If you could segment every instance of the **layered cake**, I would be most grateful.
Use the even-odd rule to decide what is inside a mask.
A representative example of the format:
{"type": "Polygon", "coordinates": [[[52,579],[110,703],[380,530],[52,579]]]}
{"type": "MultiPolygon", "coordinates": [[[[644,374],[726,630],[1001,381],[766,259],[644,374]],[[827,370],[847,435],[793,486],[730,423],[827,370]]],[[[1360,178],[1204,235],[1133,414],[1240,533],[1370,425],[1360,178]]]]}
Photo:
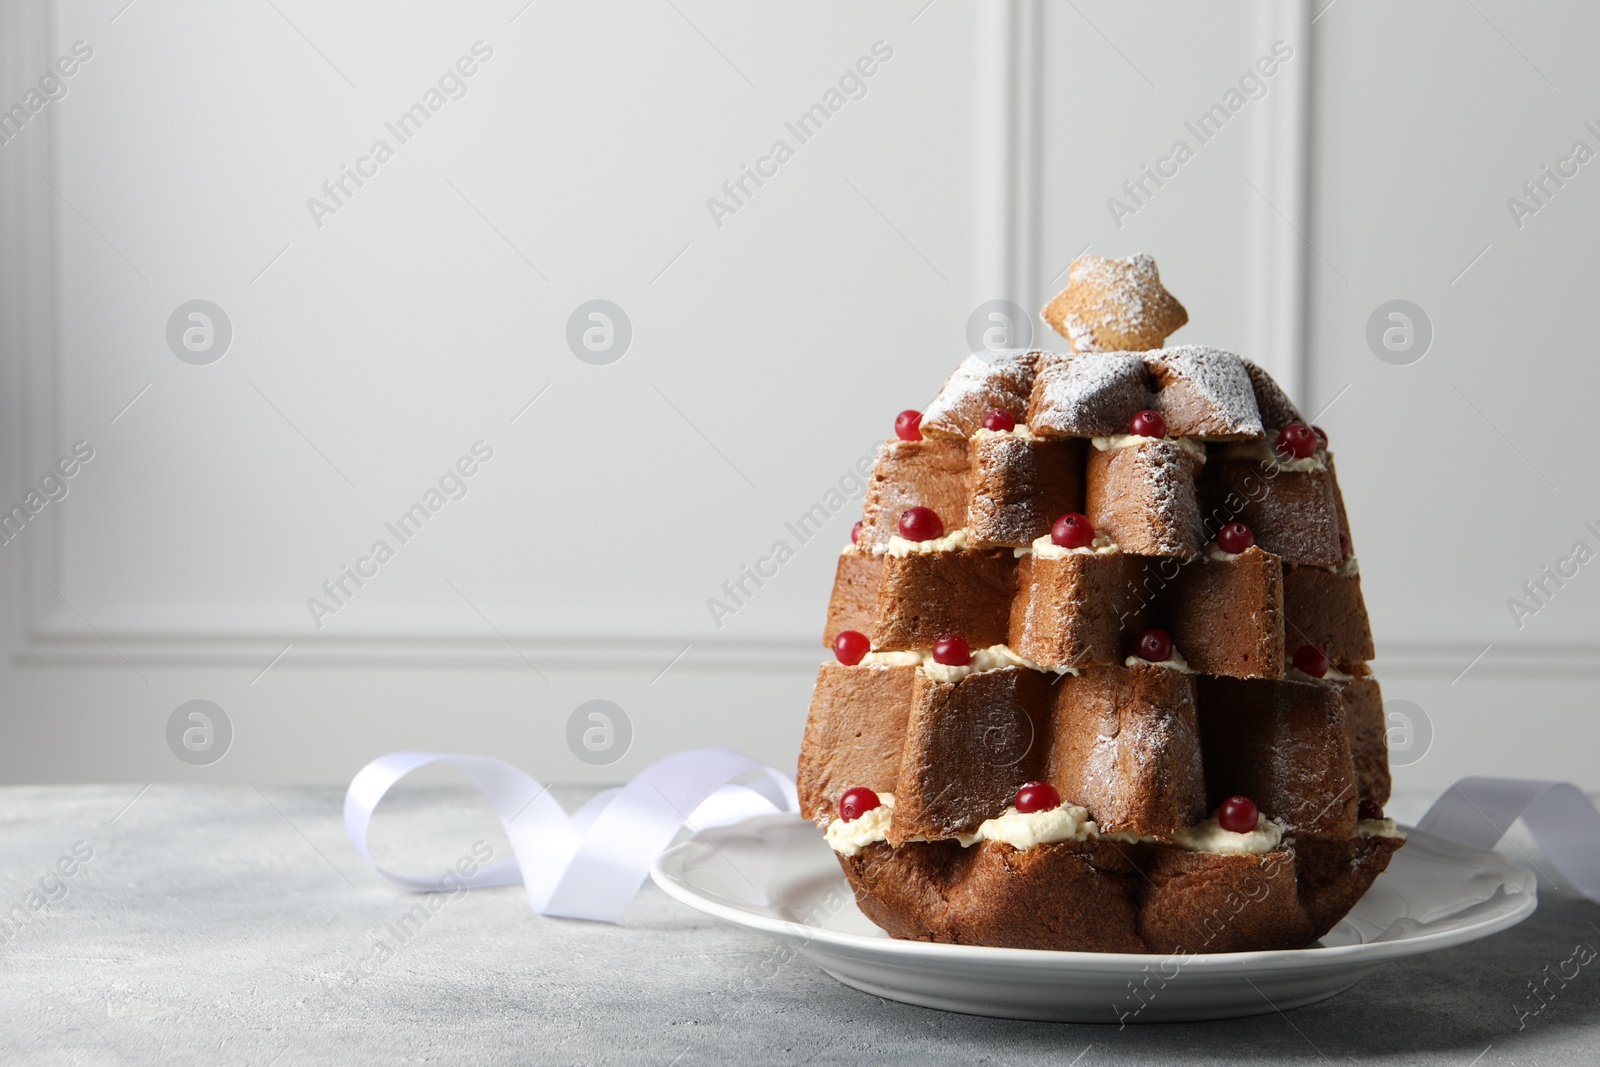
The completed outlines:
{"type": "Polygon", "coordinates": [[[866,915],[896,938],[1020,948],[1120,952],[1218,952],[1305,947],[1323,936],[1368,889],[1405,837],[1383,813],[1390,786],[1381,695],[1367,665],[1374,652],[1351,536],[1326,434],[1309,424],[1264,369],[1229,351],[1164,343],[1188,318],[1147,255],[1118,261],[1082,255],[1043,317],[1069,341],[1068,352],[1018,351],[969,355],[924,410],[902,412],[877,457],[862,515],[840,557],[823,640],[835,653],[818,674],[796,777],[803,813],[825,832],[866,915]]]}

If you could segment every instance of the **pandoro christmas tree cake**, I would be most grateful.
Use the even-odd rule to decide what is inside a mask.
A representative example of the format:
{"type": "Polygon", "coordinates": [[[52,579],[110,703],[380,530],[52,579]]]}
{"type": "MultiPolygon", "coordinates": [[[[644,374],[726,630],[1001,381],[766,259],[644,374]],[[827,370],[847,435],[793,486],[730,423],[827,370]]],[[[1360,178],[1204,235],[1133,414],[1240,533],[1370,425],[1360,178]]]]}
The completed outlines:
{"type": "Polygon", "coordinates": [[[1375,655],[1351,535],[1325,433],[1309,424],[1265,370],[1239,355],[1201,346],[1162,347],[1188,314],[1162,285],[1153,259],[1080,257],[1042,315],[1070,344],[1069,352],[1017,351],[969,355],[923,412],[903,411],[877,457],[861,519],[839,560],[824,637],[835,655],[818,673],[797,773],[803,814],[823,828],[867,916],[896,938],[1008,947],[1116,952],[1212,952],[1301,947],[1317,941],[1361,898],[1405,838],[1382,812],[1391,791],[1381,696],[1366,664],[1375,655]]]}

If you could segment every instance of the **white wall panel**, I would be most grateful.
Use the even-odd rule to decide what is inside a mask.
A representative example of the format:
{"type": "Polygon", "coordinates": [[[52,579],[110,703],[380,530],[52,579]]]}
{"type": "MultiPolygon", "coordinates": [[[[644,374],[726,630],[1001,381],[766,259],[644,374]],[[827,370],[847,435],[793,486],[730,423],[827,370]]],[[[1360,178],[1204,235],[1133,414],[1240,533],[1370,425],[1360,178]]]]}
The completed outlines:
{"type": "Polygon", "coordinates": [[[1192,319],[1177,339],[1237,348],[1274,368],[1334,435],[1391,695],[1409,694],[1435,719],[1436,751],[1403,772],[1429,782],[1491,767],[1509,739],[1466,729],[1515,693],[1564,730],[1600,665],[1596,595],[1584,571],[1519,631],[1504,602],[1597,522],[1583,405],[1597,383],[1580,336],[1597,202],[1587,166],[1519,230],[1503,202],[1585,133],[1594,74],[1579,50],[1588,14],[1516,19],[1511,6],[1246,4],[733,5],[720,2],[227,7],[144,0],[133,7],[21,4],[6,8],[7,103],[79,39],[95,49],[59,99],[0,150],[6,202],[7,501],[82,438],[96,455],[22,536],[3,548],[12,738],[0,758],[6,780],[181,777],[338,779],[376,751],[421,745],[503,753],[547,777],[615,778],[686,744],[733,744],[787,762],[798,741],[833,560],[856,514],[853,501],[805,544],[789,528],[888,432],[894,411],[924,403],[965,350],[968,315],[985,299],[1039,306],[1075,254],[1153,252],[1192,319]],[[173,707],[198,696],[227,707],[238,729],[233,752],[203,771],[174,762],[161,732],[173,707]],[[566,752],[565,716],[592,696],[617,700],[634,720],[635,746],[620,764],[592,769],[566,752]],[[1367,350],[1367,316],[1396,296],[1424,306],[1438,335],[1426,359],[1395,368],[1367,350]],[[173,308],[198,297],[223,306],[234,328],[227,356],[205,367],[179,361],[163,336],[173,308]],[[634,336],[617,363],[590,366],[567,349],[568,316],[597,297],[625,308],[634,336]],[[495,454],[409,544],[384,529],[480,439],[495,454]],[[480,40],[494,52],[405,144],[386,128],[480,40]],[[305,602],[382,537],[396,556],[318,628],[305,602]],[[794,557],[718,627],[706,602],[781,540],[794,557]],[[318,226],[306,202],[382,137],[395,153],[318,226]],[[787,128],[879,41],[880,61],[813,138],[787,128]],[[793,155],[719,221],[706,203],[782,139],[793,155]],[[1123,218],[1107,204],[1182,139],[1194,155],[1123,218]],[[1247,101],[1203,142],[1191,127],[1234,89],[1247,101]],[[1273,75],[1240,83],[1277,44],[1273,75]]]}

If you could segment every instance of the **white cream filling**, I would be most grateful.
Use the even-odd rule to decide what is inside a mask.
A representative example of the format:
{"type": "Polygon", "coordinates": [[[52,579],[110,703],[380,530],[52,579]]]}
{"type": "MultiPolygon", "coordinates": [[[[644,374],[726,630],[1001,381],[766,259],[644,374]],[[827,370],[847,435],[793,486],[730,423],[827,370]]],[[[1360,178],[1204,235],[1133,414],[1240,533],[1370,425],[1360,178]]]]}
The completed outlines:
{"type": "Polygon", "coordinates": [[[1327,452],[1320,448],[1310,456],[1303,459],[1288,459],[1276,451],[1272,443],[1264,439],[1254,441],[1238,442],[1228,446],[1223,452],[1221,458],[1233,460],[1250,460],[1282,472],[1298,472],[1325,471],[1327,452]]]}
{"type": "Polygon", "coordinates": [[[1012,431],[996,431],[981,426],[972,436],[974,440],[989,437],[1014,437],[1022,440],[1033,441],[1039,439],[1025,423],[1017,423],[1012,431]]]}
{"type": "Polygon", "coordinates": [[[1205,550],[1205,556],[1211,560],[1221,562],[1231,562],[1239,559],[1243,553],[1230,553],[1221,549],[1219,543],[1213,541],[1205,550]]]}
{"type": "Polygon", "coordinates": [[[972,674],[1009,667],[1018,667],[1061,675],[1079,673],[1075,668],[1064,666],[1049,666],[1041,664],[1010,649],[1008,645],[1002,643],[972,651],[969,664],[960,666],[941,664],[934,660],[931,650],[871,651],[862,660],[860,665],[880,667],[905,666],[921,666],[929,678],[942,682],[953,683],[972,674]]]}
{"type": "Polygon", "coordinates": [[[1072,667],[1047,667],[1019,654],[1003,643],[972,651],[969,664],[959,666],[942,664],[935,661],[931,652],[926,655],[922,664],[924,672],[929,678],[940,682],[953,683],[972,674],[1011,667],[1020,667],[1042,672],[1047,671],[1057,674],[1078,674],[1072,667]]]}
{"type": "Polygon", "coordinates": [[[1101,451],[1108,451],[1138,446],[1152,442],[1163,441],[1177,446],[1192,455],[1203,463],[1206,458],[1206,450],[1203,442],[1198,439],[1185,437],[1173,437],[1157,438],[1125,433],[1106,436],[1096,436],[1091,439],[1095,448],[1101,451]]]}
{"type": "MultiPolygon", "coordinates": [[[[1261,817],[1255,830],[1242,834],[1222,829],[1214,816],[1201,824],[1176,831],[1171,841],[1141,836],[1128,831],[1102,833],[1083,807],[1064,803],[1054,809],[1023,814],[1010,805],[999,816],[983,821],[973,834],[956,835],[956,840],[965,848],[986,840],[1004,843],[1020,850],[1044,844],[1102,838],[1116,842],[1170,844],[1191,851],[1224,854],[1260,854],[1275,850],[1281,843],[1285,828],[1273,820],[1261,817]]],[[[893,793],[878,793],[880,805],[850,822],[835,817],[825,830],[825,838],[836,854],[856,856],[868,845],[886,840],[895,803],[893,793]]],[[[1404,836],[1391,819],[1362,821],[1357,827],[1357,836],[1404,836]]],[[[919,834],[910,841],[925,841],[919,834]]]]}
{"type": "Polygon", "coordinates": [[[1359,575],[1359,569],[1356,557],[1352,555],[1351,557],[1332,568],[1332,572],[1336,575],[1348,577],[1359,575]]]}
{"type": "Polygon", "coordinates": [[[1027,547],[1014,548],[1014,557],[1019,558],[1032,554],[1044,559],[1061,559],[1071,555],[1106,555],[1121,552],[1120,548],[1108,535],[1096,533],[1090,545],[1077,548],[1067,548],[1054,543],[1050,534],[1041,535],[1027,547]]]}
{"type": "Polygon", "coordinates": [[[1286,668],[1285,677],[1292,680],[1315,682],[1321,681],[1328,682],[1348,681],[1353,680],[1353,676],[1343,673],[1330,664],[1325,674],[1320,679],[1291,665],[1286,668]]]}
{"type": "Polygon", "coordinates": [[[1067,841],[1082,841],[1097,835],[1098,829],[1083,807],[1065,804],[1053,809],[1022,814],[1013,806],[1008,806],[1001,815],[983,822],[974,834],[956,836],[962,847],[968,847],[980,841],[994,841],[1006,843],[1020,850],[1037,845],[1067,841]]]}
{"type": "Polygon", "coordinates": [[[1129,655],[1124,662],[1126,667],[1132,667],[1140,665],[1149,665],[1174,670],[1183,674],[1191,674],[1195,673],[1180,652],[1174,647],[1169,658],[1164,661],[1152,662],[1136,655],[1129,655]]]}
{"type": "Polygon", "coordinates": [[[1233,832],[1222,828],[1215,815],[1203,822],[1177,831],[1173,836],[1174,843],[1191,851],[1227,854],[1258,854],[1272,851],[1278,847],[1284,834],[1284,826],[1270,819],[1261,816],[1254,830],[1244,833],[1233,832]]]}
{"type": "Polygon", "coordinates": [[[825,838],[834,852],[847,856],[857,856],[867,844],[884,841],[891,820],[895,799],[893,793],[877,793],[880,802],[879,806],[848,822],[836,817],[825,830],[825,838]]]}
{"type": "Polygon", "coordinates": [[[942,537],[919,542],[911,541],[898,535],[891,536],[886,550],[889,555],[903,557],[913,554],[926,554],[938,552],[958,551],[964,548],[967,542],[967,531],[962,527],[942,537]]]}
{"type": "Polygon", "coordinates": [[[1393,818],[1385,818],[1381,819],[1364,819],[1358,821],[1354,835],[1359,838],[1382,837],[1394,837],[1405,839],[1407,835],[1404,830],[1400,829],[1393,818]]]}
{"type": "Polygon", "coordinates": [[[924,657],[922,653],[915,651],[874,651],[866,654],[859,665],[868,666],[886,667],[901,666],[921,666],[924,657]]]}

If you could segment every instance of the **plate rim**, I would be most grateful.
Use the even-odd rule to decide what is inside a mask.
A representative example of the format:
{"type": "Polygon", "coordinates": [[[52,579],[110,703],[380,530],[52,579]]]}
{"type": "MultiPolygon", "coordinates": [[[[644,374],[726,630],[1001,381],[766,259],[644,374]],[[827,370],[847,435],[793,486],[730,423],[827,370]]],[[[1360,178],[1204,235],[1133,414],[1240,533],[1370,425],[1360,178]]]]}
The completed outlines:
{"type": "MultiPolygon", "coordinates": [[[[971,964],[991,964],[1023,969],[1057,969],[1063,967],[1119,973],[1148,966],[1152,959],[1169,959],[1178,953],[1110,953],[965,945],[878,937],[811,926],[791,920],[768,917],[702,895],[667,872],[667,864],[681,860],[697,839],[692,837],[663,850],[650,865],[650,879],[671,898],[695,910],[730,923],[807,945],[823,944],[838,952],[879,957],[890,955],[909,960],[959,960],[971,964]]],[[[1223,953],[1193,953],[1184,957],[1184,967],[1279,969],[1312,968],[1379,963],[1469,943],[1516,926],[1537,910],[1537,877],[1532,871],[1494,850],[1472,848],[1406,825],[1406,834],[1467,855],[1491,856],[1522,876],[1523,888],[1509,893],[1504,885],[1495,894],[1513,901],[1514,907],[1461,929],[1420,934],[1395,940],[1345,945],[1223,953]]],[[[759,815],[704,829],[703,833],[737,830],[752,832],[763,822],[805,823],[793,813],[759,815]]]]}

